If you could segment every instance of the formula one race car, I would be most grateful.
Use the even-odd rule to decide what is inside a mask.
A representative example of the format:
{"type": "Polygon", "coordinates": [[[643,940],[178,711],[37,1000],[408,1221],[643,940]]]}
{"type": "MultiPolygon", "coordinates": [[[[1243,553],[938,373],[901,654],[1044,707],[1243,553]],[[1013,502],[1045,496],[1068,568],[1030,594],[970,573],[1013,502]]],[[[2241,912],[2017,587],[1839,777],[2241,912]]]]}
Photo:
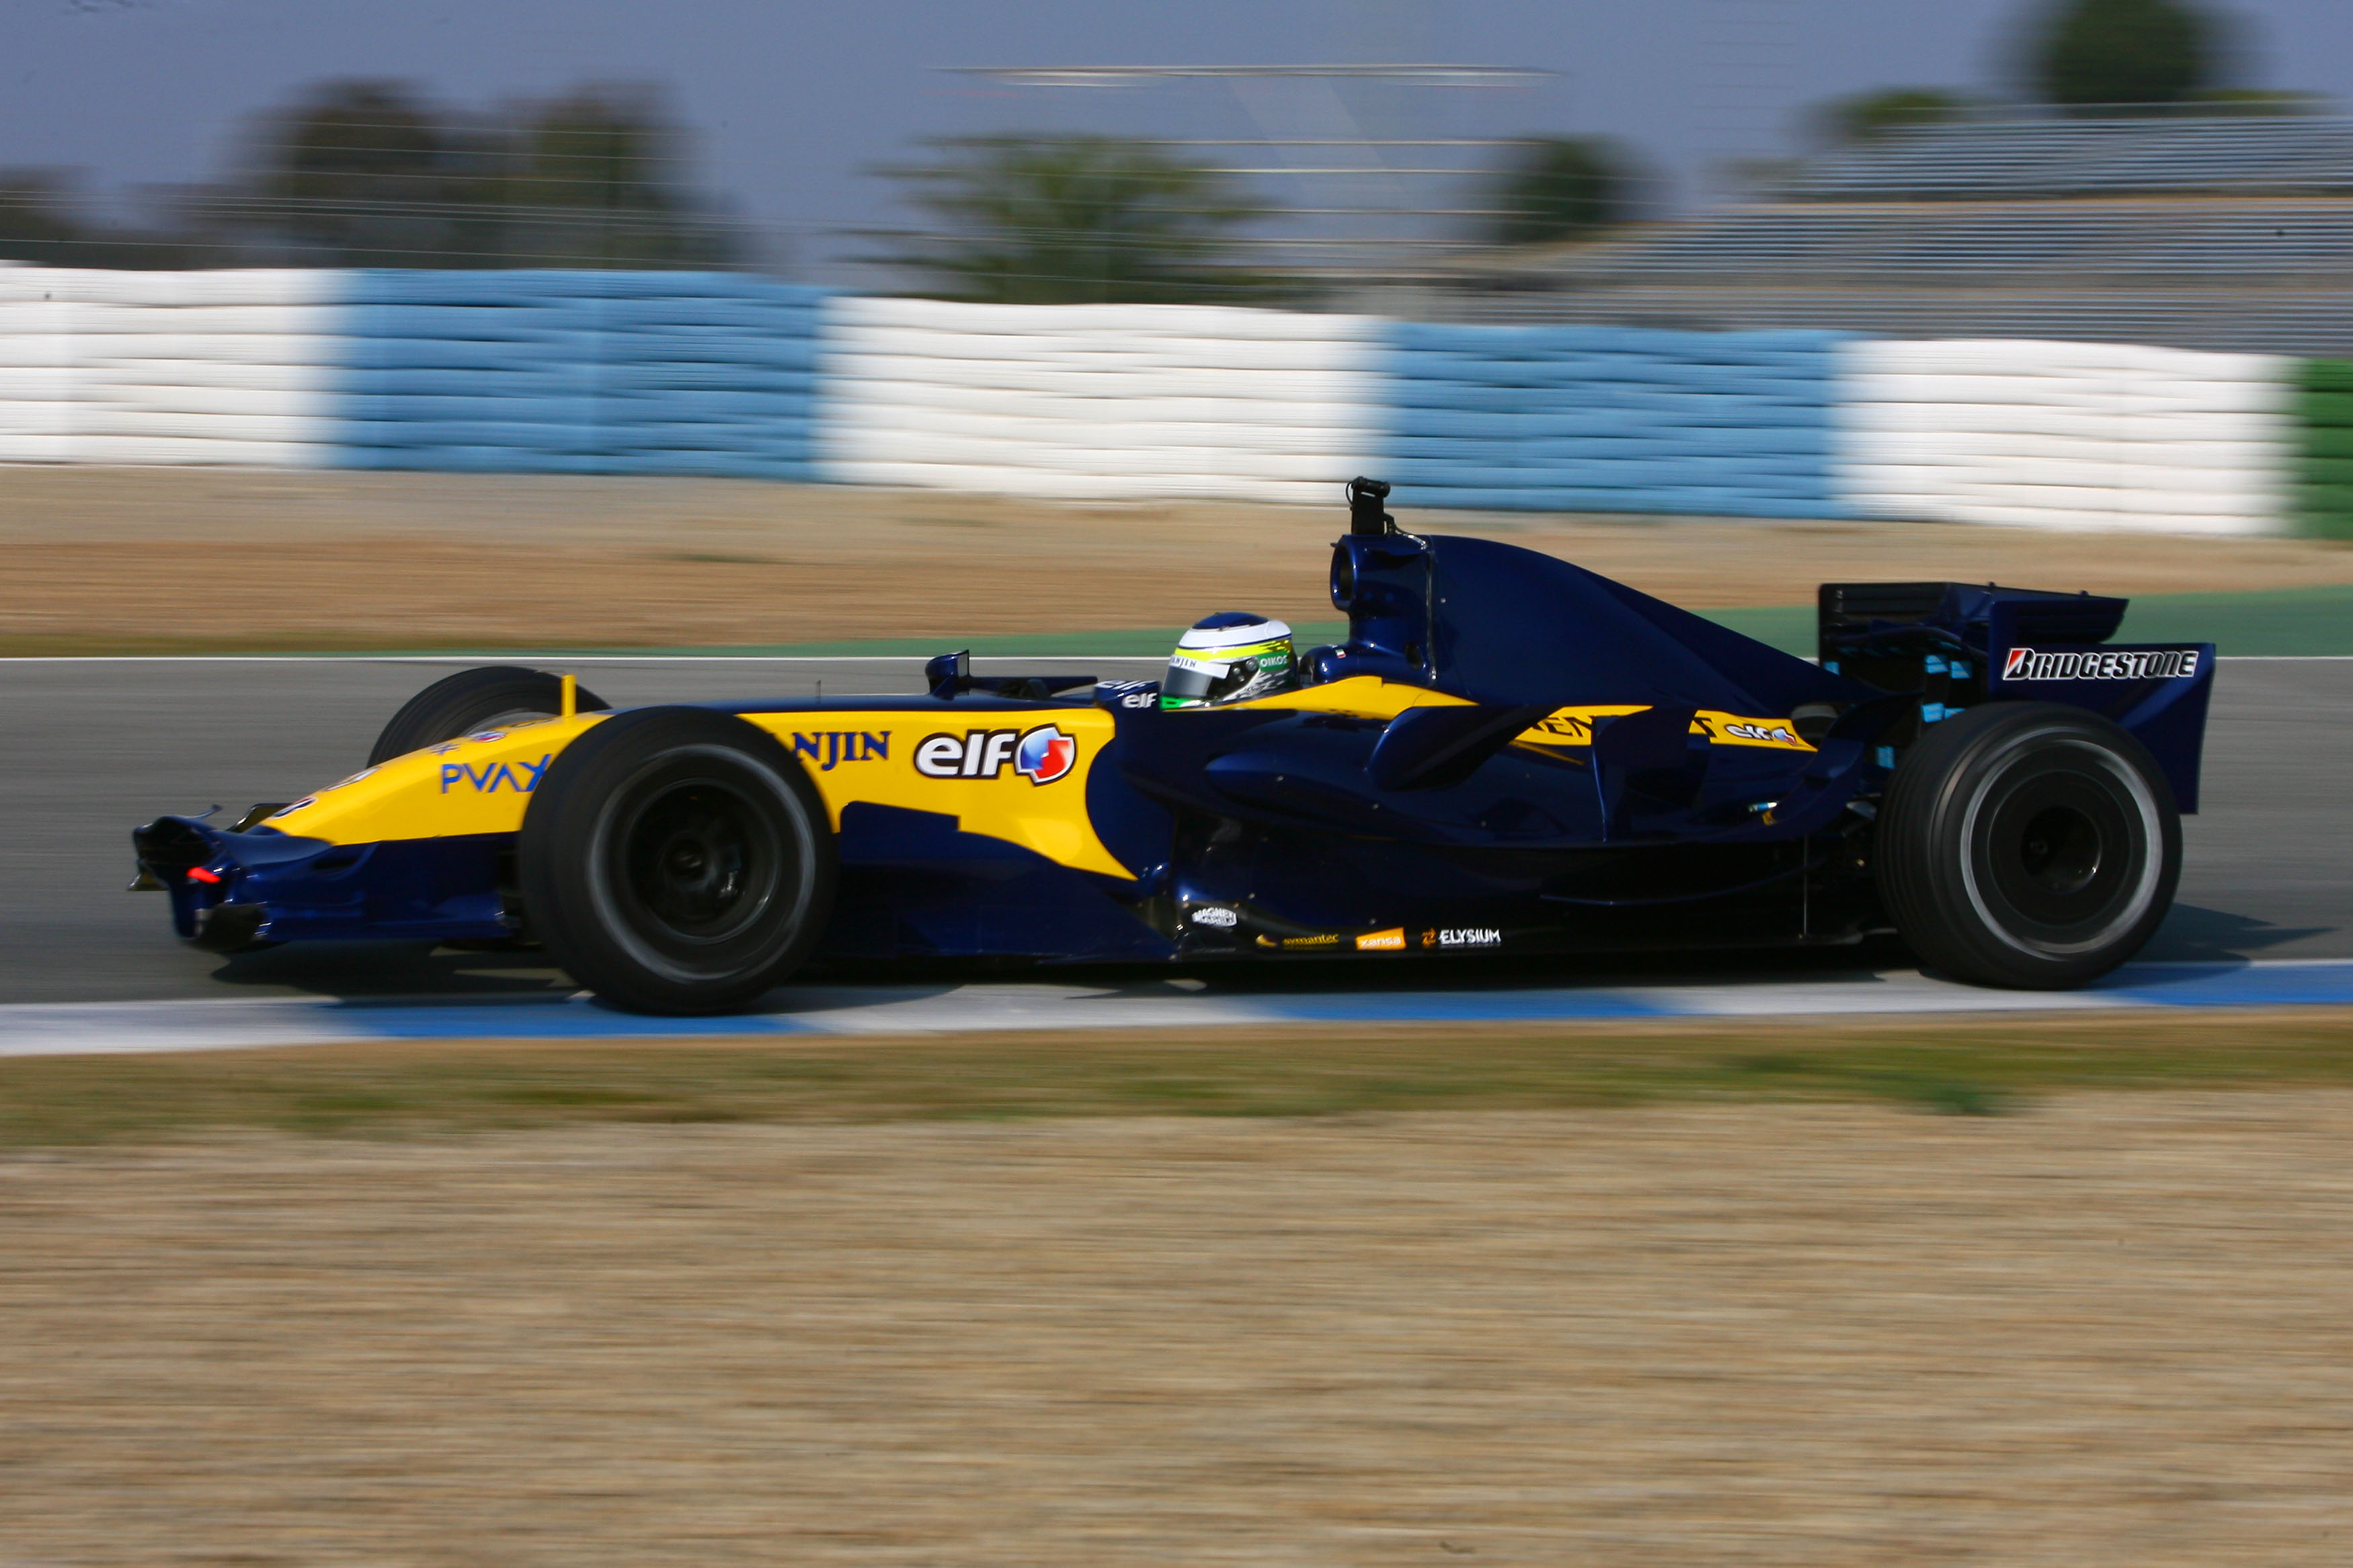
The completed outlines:
{"type": "Polygon", "coordinates": [[[1165,706],[1152,684],[973,674],[962,654],[932,660],[929,695],[649,707],[612,712],[565,678],[514,667],[470,670],[431,686],[396,715],[363,771],[289,804],[257,806],[229,828],[167,816],[134,831],[141,885],[168,890],[179,934],[205,948],[349,937],[539,942],[579,983],[629,1009],[694,1014],[743,1008],[812,959],[986,955],[1060,962],[1345,960],[1849,942],[1892,928],[1933,968],[1975,984],[2049,989],[2089,982],[2137,952],[2167,913],[2179,871],[2179,812],[2195,810],[2212,646],[2110,646],[2125,600],[1941,583],[1824,585],[1816,665],[1552,557],[1475,538],[1404,533],[1384,510],[1387,485],[1357,479],[1330,576],[1347,639],[1303,653],[1289,689],[1221,705],[1165,706]]]}

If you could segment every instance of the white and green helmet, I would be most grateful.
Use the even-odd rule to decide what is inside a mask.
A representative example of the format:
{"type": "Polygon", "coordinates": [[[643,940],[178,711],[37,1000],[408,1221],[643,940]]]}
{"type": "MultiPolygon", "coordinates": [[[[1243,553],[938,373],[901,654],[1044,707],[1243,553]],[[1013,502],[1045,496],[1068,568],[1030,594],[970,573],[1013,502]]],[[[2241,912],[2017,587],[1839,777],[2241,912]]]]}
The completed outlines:
{"type": "Polygon", "coordinates": [[[1292,629],[1282,622],[1247,613],[1229,612],[1208,616],[1185,632],[1171,657],[1161,689],[1160,705],[1165,710],[1219,705],[1290,689],[1296,682],[1292,629]]]}

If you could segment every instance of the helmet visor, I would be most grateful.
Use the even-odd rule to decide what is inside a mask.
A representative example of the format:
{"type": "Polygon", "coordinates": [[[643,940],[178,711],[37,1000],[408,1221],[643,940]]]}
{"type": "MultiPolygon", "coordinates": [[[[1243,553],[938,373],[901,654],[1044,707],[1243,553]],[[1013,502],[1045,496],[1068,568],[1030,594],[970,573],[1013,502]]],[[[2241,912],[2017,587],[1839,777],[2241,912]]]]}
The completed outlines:
{"type": "Polygon", "coordinates": [[[1171,658],[1161,689],[1162,707],[1189,707],[1229,702],[1282,689],[1290,678],[1293,650],[1288,638],[1250,647],[1209,651],[1179,650],[1171,658]]]}

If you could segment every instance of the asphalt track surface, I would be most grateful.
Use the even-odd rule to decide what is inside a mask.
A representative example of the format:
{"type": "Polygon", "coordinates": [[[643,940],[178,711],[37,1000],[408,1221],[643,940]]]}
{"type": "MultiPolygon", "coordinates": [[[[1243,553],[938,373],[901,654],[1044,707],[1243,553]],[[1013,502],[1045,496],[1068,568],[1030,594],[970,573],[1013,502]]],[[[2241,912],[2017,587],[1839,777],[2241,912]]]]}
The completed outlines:
{"type": "MultiPolygon", "coordinates": [[[[171,936],[162,898],[127,892],[130,827],[158,814],[290,797],[357,768],[385,720],[421,685],[470,661],[449,659],[142,659],[0,661],[0,735],[5,735],[6,835],[0,857],[0,1004],[389,999],[444,1004],[554,1001],[571,987],[531,955],[428,953],[412,943],[291,947],[233,961],[185,949],[171,936]]],[[[2206,755],[2204,813],[2185,822],[2186,867],[2175,911],[2144,960],[2232,967],[2250,960],[2353,960],[2353,659],[2224,659],[2220,669],[2206,755]]],[[[1165,995],[1177,1022],[1191,1005],[1206,1024],[1243,997],[1287,998],[1273,1013],[1303,1018],[1334,1006],[1314,999],[1392,994],[1408,1015],[1431,986],[1501,995],[1570,985],[1672,988],[1701,980],[1761,988],[1755,1001],[1903,967],[1900,952],[1853,950],[1824,953],[1493,963],[1441,973],[1437,966],[1287,966],[1211,972],[1201,990],[1165,995]]],[[[889,658],[571,658],[562,662],[616,706],[670,700],[898,693],[920,690],[919,660],[889,658]]],[[[1021,1014],[1019,987],[1077,978],[1060,971],[981,983],[962,994],[1010,1019],[1021,1014]]],[[[970,974],[908,973],[905,990],[861,992],[870,1005],[917,1000],[972,980],[970,974]]],[[[1151,660],[985,660],[980,668],[1093,668],[1108,676],[1148,674],[1151,660]]],[[[1719,1000],[1707,1012],[1752,1010],[1719,1000]]]]}

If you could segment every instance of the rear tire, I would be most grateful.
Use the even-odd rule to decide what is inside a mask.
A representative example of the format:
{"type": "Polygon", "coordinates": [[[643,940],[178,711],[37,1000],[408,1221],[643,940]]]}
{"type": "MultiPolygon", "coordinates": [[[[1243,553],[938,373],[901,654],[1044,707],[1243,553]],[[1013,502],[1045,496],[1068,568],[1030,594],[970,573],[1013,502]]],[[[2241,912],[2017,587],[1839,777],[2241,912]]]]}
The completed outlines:
{"type": "Polygon", "coordinates": [[[2084,984],[2126,962],[2153,935],[2172,904],[2182,854],[2179,816],[2169,786],[2147,752],[2128,732],[2097,715],[2053,704],[1999,703],[1978,707],[1933,726],[1897,767],[1880,815],[1877,856],[1881,890],[1900,933],[1925,963],[1968,983],[2010,988],[2055,989],[2084,984]]]}
{"type": "Polygon", "coordinates": [[[771,736],[736,717],[693,708],[633,710],[596,724],[558,754],[532,794],[518,841],[517,864],[525,915],[535,935],[573,978],[616,1005],[647,1014],[695,1015],[737,1010],[778,984],[804,961],[823,933],[833,901],[838,859],[826,807],[805,772],[771,736]]]}
{"type": "MultiPolygon", "coordinates": [[[[521,667],[484,667],[459,672],[427,687],[399,710],[385,728],[369,754],[367,765],[374,766],[419,749],[506,724],[556,716],[562,708],[562,680],[558,676],[521,667]]],[[[575,689],[576,711],[604,711],[610,705],[583,687],[575,689]]]]}

